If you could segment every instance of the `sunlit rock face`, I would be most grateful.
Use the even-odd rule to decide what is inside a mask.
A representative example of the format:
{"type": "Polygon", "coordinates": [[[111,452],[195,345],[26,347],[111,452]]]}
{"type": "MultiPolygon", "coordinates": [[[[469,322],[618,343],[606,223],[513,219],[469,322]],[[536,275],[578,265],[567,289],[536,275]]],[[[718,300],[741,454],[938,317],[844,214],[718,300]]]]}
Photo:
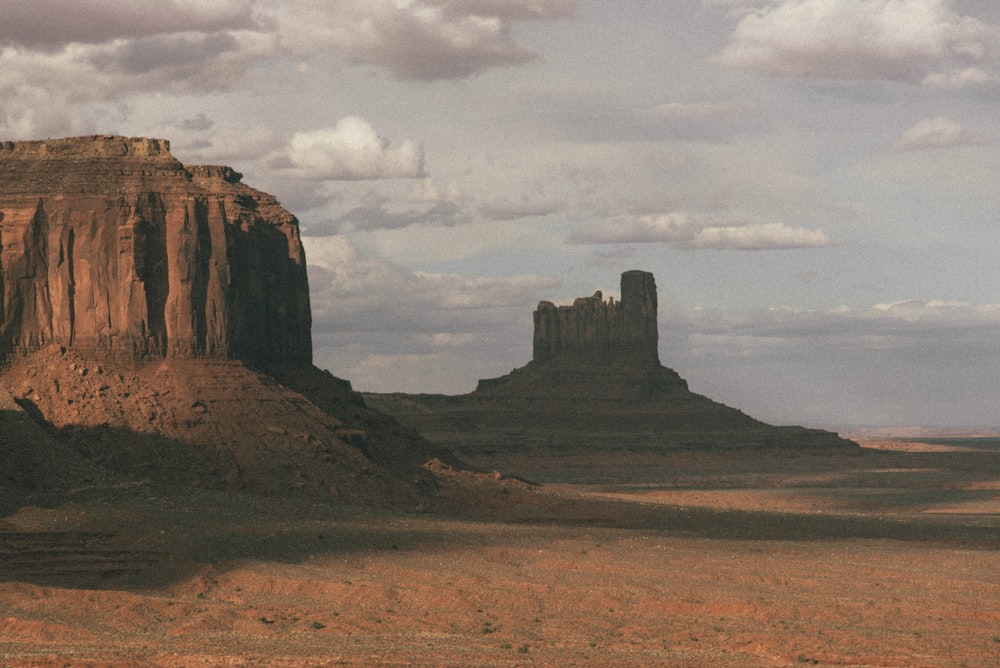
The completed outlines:
{"type": "Polygon", "coordinates": [[[311,361],[311,319],[305,261],[297,220],[271,196],[242,184],[241,175],[228,167],[183,165],[172,156],[166,140],[109,136],[93,136],[40,141],[0,142],[0,354],[6,357],[54,344],[117,358],[235,358],[250,361],[311,361]]]}

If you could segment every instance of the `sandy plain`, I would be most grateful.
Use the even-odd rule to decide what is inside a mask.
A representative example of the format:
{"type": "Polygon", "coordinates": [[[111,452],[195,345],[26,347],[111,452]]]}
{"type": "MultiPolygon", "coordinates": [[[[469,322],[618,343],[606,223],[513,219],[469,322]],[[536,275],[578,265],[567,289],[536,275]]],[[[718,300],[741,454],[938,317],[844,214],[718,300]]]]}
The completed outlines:
{"type": "Polygon", "coordinates": [[[474,462],[547,483],[538,487],[510,478],[437,469],[441,494],[424,507],[372,508],[197,491],[167,492],[143,484],[108,490],[81,490],[57,503],[27,503],[0,520],[0,535],[29,541],[0,557],[0,666],[799,666],[1000,666],[1000,460],[996,452],[940,450],[882,440],[856,454],[682,452],[638,455],[607,462],[538,457],[474,462]]]}

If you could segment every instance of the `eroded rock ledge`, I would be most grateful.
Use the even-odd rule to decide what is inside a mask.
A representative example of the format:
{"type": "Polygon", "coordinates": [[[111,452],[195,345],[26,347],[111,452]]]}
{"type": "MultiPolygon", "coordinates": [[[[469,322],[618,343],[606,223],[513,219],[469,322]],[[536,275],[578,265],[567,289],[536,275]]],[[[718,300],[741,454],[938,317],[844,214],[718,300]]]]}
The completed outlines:
{"type": "Polygon", "coordinates": [[[0,357],[37,350],[51,343],[118,358],[176,357],[311,362],[311,322],[305,261],[297,220],[273,197],[243,184],[239,172],[220,166],[186,167],[171,155],[167,140],[99,135],[42,141],[0,142],[0,357]]]}

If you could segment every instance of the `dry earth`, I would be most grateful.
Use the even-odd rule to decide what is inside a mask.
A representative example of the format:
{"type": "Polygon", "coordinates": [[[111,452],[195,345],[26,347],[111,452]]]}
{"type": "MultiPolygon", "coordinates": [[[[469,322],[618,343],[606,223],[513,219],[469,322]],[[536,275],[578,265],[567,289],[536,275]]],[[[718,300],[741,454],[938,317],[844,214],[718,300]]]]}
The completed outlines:
{"type": "Polygon", "coordinates": [[[907,451],[869,449],[854,456],[678,453],[613,463],[619,479],[596,485],[550,461],[520,462],[522,472],[550,480],[544,488],[500,476],[470,474],[434,466],[442,490],[430,507],[377,509],[199,490],[169,494],[150,485],[81,490],[56,503],[33,498],[0,521],[0,665],[19,666],[383,666],[558,665],[678,666],[994,666],[1000,663],[1000,469],[996,453],[907,451]]]}

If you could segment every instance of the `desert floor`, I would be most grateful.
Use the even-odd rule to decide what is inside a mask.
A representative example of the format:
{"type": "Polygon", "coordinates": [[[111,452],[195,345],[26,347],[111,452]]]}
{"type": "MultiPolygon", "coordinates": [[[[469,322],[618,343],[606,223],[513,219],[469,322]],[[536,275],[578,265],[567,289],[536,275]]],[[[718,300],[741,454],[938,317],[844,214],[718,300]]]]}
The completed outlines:
{"type": "Polygon", "coordinates": [[[476,462],[548,482],[539,488],[513,479],[440,470],[441,498],[420,508],[364,508],[198,491],[167,493],[142,484],[109,490],[78,490],[66,502],[26,504],[0,520],[0,666],[411,666],[607,665],[612,666],[1000,666],[1000,454],[880,443],[858,454],[814,455],[784,453],[632,455],[616,462],[539,456],[476,462]]]}

